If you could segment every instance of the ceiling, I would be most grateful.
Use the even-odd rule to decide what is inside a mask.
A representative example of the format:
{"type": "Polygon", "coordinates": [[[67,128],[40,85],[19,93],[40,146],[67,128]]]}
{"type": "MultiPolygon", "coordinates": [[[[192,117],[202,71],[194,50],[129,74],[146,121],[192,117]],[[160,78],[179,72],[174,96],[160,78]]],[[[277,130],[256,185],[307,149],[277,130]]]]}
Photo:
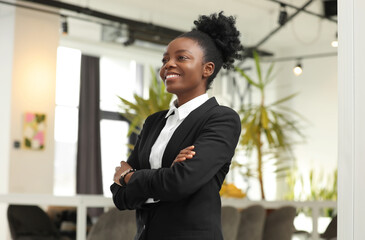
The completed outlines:
{"type": "MultiPolygon", "coordinates": [[[[237,20],[237,25],[242,35],[242,41],[245,46],[254,46],[269,34],[271,31],[279,26],[278,21],[280,6],[279,4],[269,0],[170,0],[62,0],[65,2],[122,17],[154,24],[182,31],[189,31],[193,25],[193,22],[199,15],[222,11],[228,14],[236,16],[237,20]]],[[[275,53],[276,56],[290,55],[291,52],[301,52],[311,54],[327,52],[334,52],[337,50],[330,46],[331,41],[335,39],[337,28],[337,24],[326,19],[322,19],[304,12],[300,12],[293,20],[288,23],[260,47],[261,49],[275,53]]],[[[323,14],[323,0],[315,0],[305,9],[318,14],[323,14]]],[[[299,7],[305,4],[309,0],[282,0],[287,3],[299,7]]],[[[295,13],[295,9],[287,7],[288,16],[295,13]]]]}

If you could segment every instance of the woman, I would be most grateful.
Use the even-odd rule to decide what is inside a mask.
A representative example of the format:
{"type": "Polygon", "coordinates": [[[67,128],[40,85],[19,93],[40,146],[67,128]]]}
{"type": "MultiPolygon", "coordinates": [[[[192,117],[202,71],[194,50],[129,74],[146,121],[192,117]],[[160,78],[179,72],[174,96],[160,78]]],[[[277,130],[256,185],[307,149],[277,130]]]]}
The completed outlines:
{"type": "Polygon", "coordinates": [[[127,209],[136,209],[137,223],[137,234],[135,239],[168,240],[176,239],[193,240],[204,240],[223,239],[221,228],[221,203],[219,191],[227,173],[237,144],[241,129],[240,119],[236,112],[229,108],[218,105],[217,101],[213,98],[208,99],[206,92],[222,66],[226,68],[231,68],[234,60],[240,57],[238,53],[242,48],[239,39],[239,33],[235,27],[235,18],[225,16],[221,13],[208,16],[202,16],[195,22],[196,28],[174,39],[168,46],[162,60],[163,64],[160,71],[160,75],[166,86],[167,91],[176,95],[177,99],[168,110],[153,114],[146,119],[142,130],[134,149],[127,162],[122,161],[120,166],[116,168],[114,183],[111,187],[114,203],[120,210],[127,209]]]}

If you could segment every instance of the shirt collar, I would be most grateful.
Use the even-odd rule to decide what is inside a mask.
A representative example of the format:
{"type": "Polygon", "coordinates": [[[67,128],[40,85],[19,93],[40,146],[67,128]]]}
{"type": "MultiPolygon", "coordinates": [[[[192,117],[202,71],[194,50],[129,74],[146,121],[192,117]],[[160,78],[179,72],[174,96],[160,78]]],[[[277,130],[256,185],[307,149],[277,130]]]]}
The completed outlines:
{"type": "Polygon", "coordinates": [[[176,100],[174,101],[170,104],[170,108],[165,117],[167,118],[168,117],[174,113],[176,114],[179,120],[186,118],[190,113],[208,100],[209,98],[207,93],[205,93],[189,101],[177,108],[176,107],[175,102],[176,104],[176,100]]]}

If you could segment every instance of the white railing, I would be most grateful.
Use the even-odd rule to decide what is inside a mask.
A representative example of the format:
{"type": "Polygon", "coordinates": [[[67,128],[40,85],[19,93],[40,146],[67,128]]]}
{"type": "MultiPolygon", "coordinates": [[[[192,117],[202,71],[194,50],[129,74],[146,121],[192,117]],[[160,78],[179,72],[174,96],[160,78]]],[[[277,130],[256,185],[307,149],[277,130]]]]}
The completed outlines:
{"type": "MultiPolygon", "coordinates": [[[[114,205],[111,198],[93,195],[81,195],[66,197],[56,196],[41,194],[0,194],[0,203],[7,204],[36,205],[40,205],[45,206],[49,205],[56,206],[75,206],[77,209],[77,231],[76,236],[77,240],[86,240],[86,220],[87,208],[94,207],[104,207],[102,208],[114,207],[114,205]]],[[[278,208],[284,206],[293,206],[297,208],[310,208],[312,211],[312,217],[313,231],[311,235],[311,239],[315,240],[319,239],[318,228],[318,219],[320,216],[320,212],[322,208],[337,208],[337,203],[332,201],[308,201],[304,202],[284,201],[251,201],[243,199],[223,198],[222,203],[223,206],[231,206],[242,209],[251,205],[259,204],[266,208],[278,208]]],[[[6,239],[6,236],[0,236],[0,240],[6,239]]],[[[6,217],[4,213],[2,217],[6,217]]]]}

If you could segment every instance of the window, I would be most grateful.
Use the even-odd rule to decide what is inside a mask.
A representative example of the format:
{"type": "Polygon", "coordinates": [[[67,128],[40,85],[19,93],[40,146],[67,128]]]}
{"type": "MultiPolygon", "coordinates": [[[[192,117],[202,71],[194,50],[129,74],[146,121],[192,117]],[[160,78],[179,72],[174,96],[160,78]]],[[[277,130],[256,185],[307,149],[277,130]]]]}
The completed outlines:
{"type": "MultiPolygon", "coordinates": [[[[128,150],[127,146],[128,140],[127,135],[129,124],[118,114],[120,101],[118,95],[130,101],[133,101],[133,93],[142,93],[142,88],[143,66],[138,64],[134,61],[129,61],[125,59],[105,57],[100,57],[100,98],[101,120],[100,125],[103,185],[104,196],[111,196],[109,188],[113,181],[112,179],[115,167],[123,160],[127,159],[128,150]]],[[[59,47],[57,54],[56,102],[55,119],[55,154],[54,177],[54,195],[76,195],[76,168],[77,146],[79,94],[80,88],[80,74],[81,54],[80,50],[63,47],[59,47]]]]}
{"type": "Polygon", "coordinates": [[[56,87],[55,131],[55,149],[54,172],[54,195],[75,195],[76,177],[76,164],[77,144],[78,122],[79,91],[80,87],[80,71],[81,51],[74,49],[62,47],[59,47],[57,51],[57,64],[56,87]]]}
{"type": "Polygon", "coordinates": [[[100,97],[101,119],[101,144],[103,184],[104,196],[112,196],[109,188],[113,181],[112,178],[114,173],[115,167],[119,165],[122,160],[127,160],[128,149],[127,146],[128,140],[127,135],[129,124],[123,120],[118,112],[120,103],[119,96],[133,102],[133,94],[142,92],[142,79],[136,77],[141,75],[143,68],[134,61],[129,61],[121,59],[106,57],[101,57],[100,62],[100,97]]]}

